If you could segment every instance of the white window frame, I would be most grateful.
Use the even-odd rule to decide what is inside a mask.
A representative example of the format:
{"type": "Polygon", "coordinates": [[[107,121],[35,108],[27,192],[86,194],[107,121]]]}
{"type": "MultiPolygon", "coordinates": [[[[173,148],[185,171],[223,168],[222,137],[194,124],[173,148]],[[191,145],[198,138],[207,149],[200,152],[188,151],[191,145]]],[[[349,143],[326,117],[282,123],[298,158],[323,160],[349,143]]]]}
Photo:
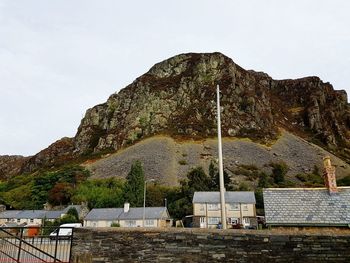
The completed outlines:
{"type": "Polygon", "coordinates": [[[136,221],[137,220],[125,220],[125,226],[128,227],[136,227],[137,226],[136,221]]]}
{"type": "Polygon", "coordinates": [[[208,224],[212,225],[216,225],[220,222],[221,218],[219,217],[208,217],[208,224]]]}
{"type": "Polygon", "coordinates": [[[208,211],[218,211],[220,209],[219,204],[208,204],[208,211]]]}
{"type": "Polygon", "coordinates": [[[145,226],[148,227],[146,226],[151,227],[155,226],[154,222],[155,223],[154,221],[156,220],[152,219],[146,219],[145,222],[145,226]]]}
{"type": "Polygon", "coordinates": [[[248,204],[242,204],[242,210],[244,211],[248,211],[248,204]]]}
{"type": "Polygon", "coordinates": [[[204,211],[204,204],[199,204],[199,211],[202,211],[200,212],[204,211]]]}
{"type": "Polygon", "coordinates": [[[230,204],[229,205],[229,210],[232,211],[239,211],[240,209],[239,208],[239,204],[237,203],[232,203],[230,204]]]}

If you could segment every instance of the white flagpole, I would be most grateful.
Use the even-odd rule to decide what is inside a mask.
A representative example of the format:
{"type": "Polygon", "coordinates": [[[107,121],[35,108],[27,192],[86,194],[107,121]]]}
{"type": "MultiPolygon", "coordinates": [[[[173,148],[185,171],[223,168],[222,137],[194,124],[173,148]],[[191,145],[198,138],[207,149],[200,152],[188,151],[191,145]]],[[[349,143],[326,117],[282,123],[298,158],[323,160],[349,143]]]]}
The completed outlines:
{"type": "Polygon", "coordinates": [[[219,167],[219,175],[220,193],[221,213],[221,218],[222,228],[225,229],[227,228],[226,221],[226,215],[225,196],[224,180],[223,171],[223,161],[222,152],[221,131],[221,124],[220,113],[221,109],[220,104],[220,94],[219,85],[217,85],[217,115],[218,135],[218,147],[219,167]]]}

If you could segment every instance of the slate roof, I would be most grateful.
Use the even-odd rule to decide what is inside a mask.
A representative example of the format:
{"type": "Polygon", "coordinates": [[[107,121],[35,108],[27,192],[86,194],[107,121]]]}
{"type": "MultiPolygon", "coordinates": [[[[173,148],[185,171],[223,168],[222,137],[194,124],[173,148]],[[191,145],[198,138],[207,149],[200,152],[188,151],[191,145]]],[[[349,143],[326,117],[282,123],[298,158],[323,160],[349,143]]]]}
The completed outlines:
{"type": "Polygon", "coordinates": [[[55,219],[60,218],[63,212],[62,211],[62,210],[58,211],[46,211],[45,216],[45,218],[50,219],[55,219]]]}
{"type": "Polygon", "coordinates": [[[123,208],[94,208],[88,213],[84,220],[90,220],[94,221],[101,220],[116,220],[123,211],[123,208]]]}
{"type": "MultiPolygon", "coordinates": [[[[124,213],[124,208],[106,208],[92,209],[85,218],[85,220],[97,221],[98,220],[134,220],[143,218],[143,207],[138,208],[130,208],[128,212],[124,213]]],[[[165,207],[145,207],[145,219],[166,219],[170,217],[165,207]]]]}
{"type": "MultiPolygon", "coordinates": [[[[145,210],[145,219],[167,219],[170,217],[169,216],[165,207],[146,207],[145,210]]],[[[128,212],[126,213],[123,212],[119,217],[119,220],[139,219],[143,219],[143,209],[144,208],[141,207],[137,208],[130,208],[128,212]]]]}
{"type": "Polygon", "coordinates": [[[4,218],[25,219],[43,219],[45,218],[50,219],[54,219],[59,218],[62,214],[66,214],[68,212],[69,208],[73,207],[77,209],[78,213],[82,209],[80,205],[72,205],[62,210],[48,210],[6,210],[2,212],[0,212],[0,218],[4,218]]]}
{"type": "Polygon", "coordinates": [[[4,219],[11,218],[15,218],[16,215],[22,211],[20,210],[6,210],[2,212],[0,212],[0,218],[6,218],[4,219]]]}
{"type": "Polygon", "coordinates": [[[350,224],[350,187],[338,187],[338,193],[333,194],[329,194],[328,189],[324,188],[288,188],[282,189],[272,188],[264,189],[263,193],[265,212],[265,217],[267,225],[314,225],[325,226],[330,225],[337,226],[350,224]]]}
{"type": "MultiPolygon", "coordinates": [[[[256,203],[255,196],[253,191],[228,191],[226,192],[225,193],[225,202],[228,203],[241,203],[254,204],[256,203]]],[[[195,192],[193,198],[193,203],[220,203],[220,192],[195,192]]]]}
{"type": "Polygon", "coordinates": [[[44,218],[45,216],[46,211],[44,210],[23,210],[16,214],[13,218],[20,219],[31,219],[44,218]]]}

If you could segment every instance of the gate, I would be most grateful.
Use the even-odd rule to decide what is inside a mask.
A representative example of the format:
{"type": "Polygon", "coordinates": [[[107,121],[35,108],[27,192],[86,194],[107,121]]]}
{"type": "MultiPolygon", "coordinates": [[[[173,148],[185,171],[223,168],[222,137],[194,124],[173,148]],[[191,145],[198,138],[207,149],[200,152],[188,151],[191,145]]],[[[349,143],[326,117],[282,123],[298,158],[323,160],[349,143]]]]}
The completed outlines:
{"type": "Polygon", "coordinates": [[[70,259],[73,231],[74,228],[68,227],[56,229],[55,234],[38,235],[39,232],[44,233],[45,228],[23,227],[0,227],[0,263],[15,263],[13,262],[22,263],[51,262],[60,262],[69,263],[70,259]],[[60,233],[69,233],[64,236],[60,233]]]}

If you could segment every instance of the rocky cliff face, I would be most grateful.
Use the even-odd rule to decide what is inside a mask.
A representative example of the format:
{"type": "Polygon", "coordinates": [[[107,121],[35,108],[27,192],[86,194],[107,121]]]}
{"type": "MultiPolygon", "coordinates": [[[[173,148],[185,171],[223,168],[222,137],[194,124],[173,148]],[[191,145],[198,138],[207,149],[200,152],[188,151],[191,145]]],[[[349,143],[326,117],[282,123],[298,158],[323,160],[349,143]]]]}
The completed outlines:
{"type": "Polygon", "coordinates": [[[24,165],[28,159],[28,158],[21,156],[12,156],[6,155],[4,156],[0,156],[0,180],[2,179],[6,179],[13,175],[15,175],[21,173],[21,170],[24,165]]]}
{"type": "Polygon", "coordinates": [[[157,134],[163,134],[184,139],[198,139],[216,136],[216,84],[220,84],[222,113],[222,136],[233,137],[247,137],[259,142],[267,143],[276,140],[281,128],[309,140],[316,140],[325,147],[339,153],[349,162],[350,158],[350,109],[345,91],[335,91],[331,84],[322,82],[318,77],[310,77],[294,80],[274,80],[265,73],[244,70],[229,58],[219,53],[198,54],[190,53],[176,56],[154,65],[150,70],[118,93],[111,95],[106,103],[88,109],[74,138],[65,138],[58,141],[36,155],[23,162],[20,170],[29,172],[41,167],[50,167],[73,159],[79,156],[108,151],[114,151],[147,137],[157,134]]]}
{"type": "Polygon", "coordinates": [[[160,133],[178,136],[201,138],[216,136],[216,102],[215,85],[219,84],[221,89],[222,121],[222,128],[223,136],[230,136],[247,137],[265,142],[275,139],[278,133],[278,128],[282,127],[292,132],[302,133],[306,136],[315,137],[329,148],[349,147],[350,110],[345,91],[335,91],[329,83],[323,83],[317,76],[294,80],[274,80],[266,74],[242,69],[229,58],[219,53],[211,54],[185,54],[176,56],[157,64],[127,87],[117,94],[113,94],[105,104],[98,105],[88,110],[82,122],[74,139],[75,148],[78,153],[95,152],[109,149],[115,150],[132,143],[137,140],[151,135],[160,133]]]}

